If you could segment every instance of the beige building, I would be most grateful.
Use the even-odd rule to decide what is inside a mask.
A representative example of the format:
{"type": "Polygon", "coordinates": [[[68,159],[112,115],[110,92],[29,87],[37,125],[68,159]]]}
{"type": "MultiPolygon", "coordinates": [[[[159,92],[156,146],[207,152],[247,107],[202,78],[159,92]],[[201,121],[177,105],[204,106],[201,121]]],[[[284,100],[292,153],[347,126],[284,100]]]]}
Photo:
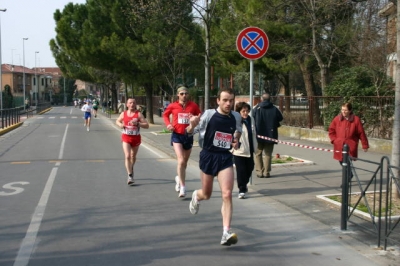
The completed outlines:
{"type": "Polygon", "coordinates": [[[51,101],[52,95],[60,93],[61,89],[59,86],[58,82],[62,74],[59,68],[49,68],[43,67],[30,69],[26,67],[8,64],[2,64],[2,91],[7,84],[11,87],[11,91],[14,96],[23,96],[24,90],[24,74],[25,76],[25,97],[30,99],[33,104],[36,99],[36,91],[37,93],[37,100],[42,101],[51,101]]]}

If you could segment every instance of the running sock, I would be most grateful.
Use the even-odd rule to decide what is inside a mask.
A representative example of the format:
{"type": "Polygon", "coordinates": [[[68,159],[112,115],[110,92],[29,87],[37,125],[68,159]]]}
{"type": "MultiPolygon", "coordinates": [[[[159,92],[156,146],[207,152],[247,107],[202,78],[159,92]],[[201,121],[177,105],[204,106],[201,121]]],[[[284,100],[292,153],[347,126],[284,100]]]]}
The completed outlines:
{"type": "Polygon", "coordinates": [[[128,174],[128,176],[133,177],[133,174],[128,174]]]}
{"type": "Polygon", "coordinates": [[[223,233],[227,233],[228,232],[230,228],[225,226],[223,228],[223,233]]]}

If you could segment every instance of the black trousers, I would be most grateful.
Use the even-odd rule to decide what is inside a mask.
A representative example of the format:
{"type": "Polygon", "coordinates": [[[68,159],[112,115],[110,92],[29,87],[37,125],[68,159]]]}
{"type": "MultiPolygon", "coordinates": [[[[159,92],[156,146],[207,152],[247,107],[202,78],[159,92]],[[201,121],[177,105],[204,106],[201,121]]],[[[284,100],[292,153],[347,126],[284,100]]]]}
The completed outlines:
{"type": "Polygon", "coordinates": [[[238,190],[239,188],[239,193],[246,193],[247,191],[247,185],[254,169],[254,160],[253,155],[252,153],[251,157],[234,156],[234,161],[236,169],[237,182],[238,190]]]}

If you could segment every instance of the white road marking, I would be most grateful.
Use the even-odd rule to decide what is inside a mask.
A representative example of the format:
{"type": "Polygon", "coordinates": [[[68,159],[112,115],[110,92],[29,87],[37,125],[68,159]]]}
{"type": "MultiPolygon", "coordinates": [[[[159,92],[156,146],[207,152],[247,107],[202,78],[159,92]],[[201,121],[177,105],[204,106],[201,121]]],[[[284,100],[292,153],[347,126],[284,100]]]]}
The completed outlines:
{"type": "MultiPolygon", "coordinates": [[[[37,235],[40,228],[41,222],[44,216],[45,211],[48,201],[55,179],[59,167],[54,167],[51,172],[46,184],[43,192],[33,215],[31,221],[24,239],[23,240],[14,263],[14,266],[24,266],[28,265],[33,249],[35,245],[37,235]]],[[[67,124],[61,144],[59,156],[60,161],[62,159],[64,150],[66,137],[69,125],[67,124]]],[[[59,161],[56,166],[60,165],[59,161]]]]}
{"type": "Polygon", "coordinates": [[[57,173],[58,167],[54,167],[51,172],[41,197],[33,215],[31,221],[24,239],[23,240],[19,250],[15,261],[13,265],[16,266],[24,266],[28,265],[33,249],[35,245],[36,239],[47,204],[53,184],[54,184],[55,177],[57,173]]]}
{"type": "Polygon", "coordinates": [[[22,182],[15,182],[9,183],[4,185],[3,188],[6,189],[12,190],[12,192],[8,192],[0,191],[0,196],[8,196],[18,194],[25,190],[23,189],[25,188],[16,187],[12,185],[18,184],[21,185],[26,185],[30,183],[28,182],[20,181],[22,182]]]}

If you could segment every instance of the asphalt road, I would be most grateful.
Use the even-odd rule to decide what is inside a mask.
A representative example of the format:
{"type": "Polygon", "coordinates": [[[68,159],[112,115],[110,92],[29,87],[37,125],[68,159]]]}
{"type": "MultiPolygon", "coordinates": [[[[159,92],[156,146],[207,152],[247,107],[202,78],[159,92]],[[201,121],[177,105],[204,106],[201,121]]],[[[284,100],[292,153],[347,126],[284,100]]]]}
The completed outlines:
{"type": "Polygon", "coordinates": [[[219,244],[222,233],[220,189],[216,181],[211,199],[201,203],[198,215],[191,215],[188,208],[191,192],[200,186],[198,166],[193,162],[188,166],[187,175],[188,197],[180,199],[174,189],[176,161],[163,151],[145,142],[141,145],[135,168],[136,186],[127,186],[119,131],[112,121],[102,116],[93,120],[90,132],[83,126],[82,112],[72,107],[56,107],[49,112],[26,120],[22,126],[0,138],[0,265],[36,265],[40,266],[71,265],[282,265],[390,265],[385,261],[360,251],[360,243],[340,241],[342,234],[288,206],[262,194],[255,193],[247,200],[234,199],[234,210],[232,228],[238,235],[239,241],[237,245],[226,247],[219,244]]]}

